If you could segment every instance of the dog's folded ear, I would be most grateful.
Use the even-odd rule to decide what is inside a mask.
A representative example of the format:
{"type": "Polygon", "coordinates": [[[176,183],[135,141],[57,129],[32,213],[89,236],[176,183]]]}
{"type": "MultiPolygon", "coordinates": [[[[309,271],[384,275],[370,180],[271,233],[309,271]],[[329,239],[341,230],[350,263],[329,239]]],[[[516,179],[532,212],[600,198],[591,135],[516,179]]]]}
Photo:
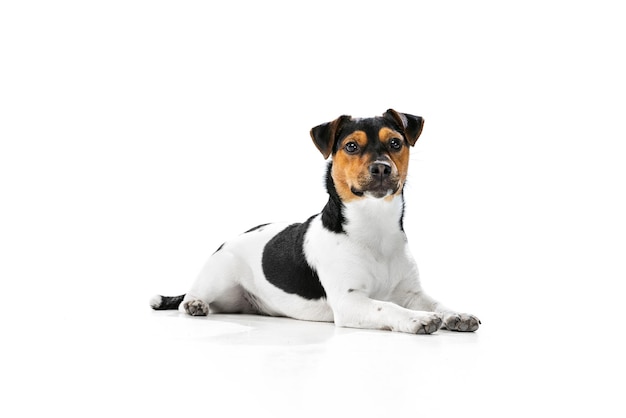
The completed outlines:
{"type": "Polygon", "coordinates": [[[412,147],[415,144],[421,133],[423,128],[424,120],[422,117],[408,114],[400,113],[392,109],[388,109],[383,115],[384,118],[393,122],[403,129],[406,139],[412,147]]]}
{"type": "Polygon", "coordinates": [[[350,119],[352,117],[345,115],[343,115],[333,121],[319,125],[311,129],[310,134],[314,143],[326,160],[331,155],[341,127],[342,123],[350,119]]]}

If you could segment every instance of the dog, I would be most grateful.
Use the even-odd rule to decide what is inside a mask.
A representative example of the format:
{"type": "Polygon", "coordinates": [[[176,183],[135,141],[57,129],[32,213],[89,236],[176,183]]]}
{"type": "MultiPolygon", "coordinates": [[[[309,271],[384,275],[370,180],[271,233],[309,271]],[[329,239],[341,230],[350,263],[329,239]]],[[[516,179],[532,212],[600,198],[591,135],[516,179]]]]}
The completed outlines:
{"type": "Polygon", "coordinates": [[[416,263],[409,250],[403,224],[405,206],[403,191],[407,176],[410,150],[419,138],[424,124],[423,118],[389,109],[381,117],[355,118],[344,115],[333,121],[316,126],[310,132],[314,144],[325,159],[331,158],[326,170],[326,186],[329,197],[323,210],[302,223],[290,224],[274,223],[260,225],[221,245],[209,259],[189,291],[183,295],[171,297],[157,295],[150,302],[154,310],[179,309],[194,317],[216,313],[238,313],[288,317],[301,320],[333,322],[340,327],[387,330],[418,334],[432,334],[442,327],[454,331],[476,331],[481,323],[476,316],[452,311],[422,291],[416,263]]]}

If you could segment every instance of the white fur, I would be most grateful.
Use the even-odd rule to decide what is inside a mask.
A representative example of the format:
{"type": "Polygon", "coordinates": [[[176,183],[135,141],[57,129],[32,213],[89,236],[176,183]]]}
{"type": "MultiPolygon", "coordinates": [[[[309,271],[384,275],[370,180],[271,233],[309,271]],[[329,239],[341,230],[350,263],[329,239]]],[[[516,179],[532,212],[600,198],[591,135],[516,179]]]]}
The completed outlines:
{"type": "Polygon", "coordinates": [[[265,243],[289,225],[285,224],[270,224],[255,232],[243,234],[228,243],[210,258],[181,305],[181,310],[189,312],[189,302],[201,301],[210,307],[211,312],[248,312],[316,321],[333,321],[339,326],[363,328],[386,329],[414,333],[428,333],[436,331],[442,324],[464,324],[468,326],[470,321],[475,321],[477,329],[478,319],[472,316],[456,314],[426,295],[421,288],[416,264],[408,248],[405,234],[400,227],[403,205],[402,196],[379,199],[367,197],[345,204],[345,233],[335,233],[324,228],[319,214],[312,220],[304,240],[304,252],[307,262],[317,273],[327,295],[326,299],[310,300],[283,291],[266,280],[262,267],[262,256],[265,243]]]}
{"type": "MultiPolygon", "coordinates": [[[[367,328],[388,329],[415,333],[423,320],[429,322],[434,319],[432,313],[414,311],[400,305],[407,305],[421,292],[417,267],[408,249],[405,234],[401,231],[399,222],[402,212],[402,197],[396,197],[391,200],[368,198],[345,204],[344,214],[347,220],[345,227],[346,234],[336,234],[325,229],[318,218],[311,224],[305,247],[308,261],[317,269],[320,279],[328,295],[328,302],[332,307],[335,323],[340,326],[367,328]]],[[[420,308],[434,311],[434,306],[425,306],[420,308]]]]}
{"type": "Polygon", "coordinates": [[[149,302],[151,307],[154,308],[156,308],[160,306],[162,301],[162,297],[160,295],[156,295],[152,297],[149,302]]]}

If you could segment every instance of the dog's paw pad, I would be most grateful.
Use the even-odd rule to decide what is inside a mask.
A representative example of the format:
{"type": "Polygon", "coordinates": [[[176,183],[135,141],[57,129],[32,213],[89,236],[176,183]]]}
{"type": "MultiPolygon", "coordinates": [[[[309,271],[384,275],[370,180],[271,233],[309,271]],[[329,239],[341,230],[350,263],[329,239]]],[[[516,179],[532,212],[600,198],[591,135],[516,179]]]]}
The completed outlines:
{"type": "Polygon", "coordinates": [[[207,316],[209,313],[209,306],[204,301],[200,300],[192,300],[184,302],[183,306],[186,313],[193,316],[207,316]]]}
{"type": "Polygon", "coordinates": [[[481,323],[479,319],[472,315],[459,313],[461,314],[452,314],[446,315],[444,321],[444,325],[446,329],[453,331],[467,332],[471,332],[476,331],[479,327],[481,323]]]}
{"type": "Polygon", "coordinates": [[[421,317],[411,319],[411,327],[413,332],[417,334],[431,334],[435,332],[440,328],[442,324],[442,320],[440,316],[436,314],[432,314],[421,317]]]}

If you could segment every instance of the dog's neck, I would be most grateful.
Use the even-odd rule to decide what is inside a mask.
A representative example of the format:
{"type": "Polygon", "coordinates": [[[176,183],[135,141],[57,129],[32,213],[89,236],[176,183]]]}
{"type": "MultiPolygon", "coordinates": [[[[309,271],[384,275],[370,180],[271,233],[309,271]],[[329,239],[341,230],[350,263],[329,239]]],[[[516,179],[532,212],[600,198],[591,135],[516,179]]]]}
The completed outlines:
{"type": "Polygon", "coordinates": [[[329,197],[328,202],[321,213],[321,217],[324,227],[329,230],[336,233],[345,233],[344,226],[345,221],[344,214],[344,205],[337,192],[331,172],[332,172],[332,161],[327,165],[326,180],[326,186],[329,197]]]}
{"type": "Polygon", "coordinates": [[[402,196],[399,195],[390,200],[373,198],[365,198],[345,204],[344,209],[345,222],[344,227],[345,232],[349,237],[374,253],[384,255],[392,252],[407,241],[401,225],[403,206],[402,196]]]}
{"type": "Polygon", "coordinates": [[[331,173],[332,163],[329,162],[326,179],[326,183],[329,199],[321,214],[323,225],[328,229],[336,233],[345,233],[360,240],[374,242],[386,236],[398,235],[404,237],[403,225],[404,201],[402,193],[391,198],[378,198],[367,197],[346,203],[341,200],[336,190],[331,173]]]}

